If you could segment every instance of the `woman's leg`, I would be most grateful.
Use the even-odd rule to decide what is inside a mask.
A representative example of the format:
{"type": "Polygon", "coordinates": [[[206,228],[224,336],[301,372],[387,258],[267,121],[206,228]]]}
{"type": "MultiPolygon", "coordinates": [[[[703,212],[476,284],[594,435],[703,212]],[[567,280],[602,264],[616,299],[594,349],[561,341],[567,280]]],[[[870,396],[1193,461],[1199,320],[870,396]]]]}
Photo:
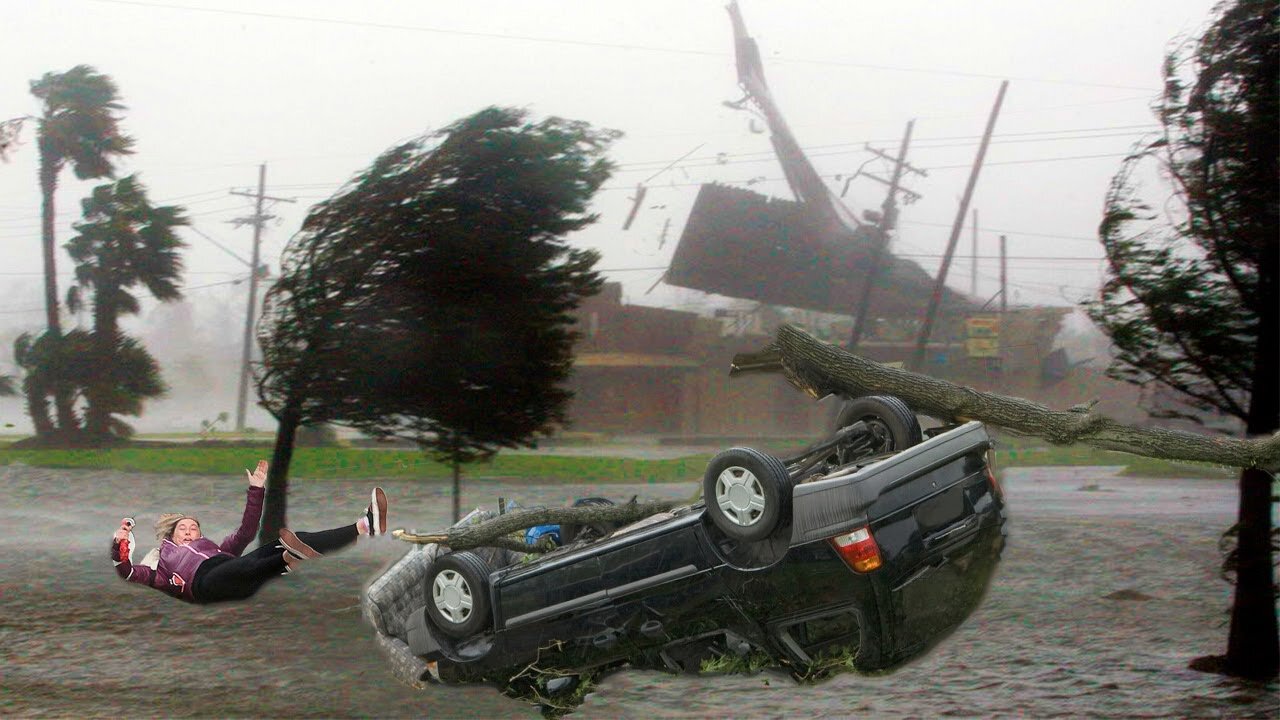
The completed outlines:
{"type": "Polygon", "coordinates": [[[276,544],[262,546],[244,556],[222,560],[223,556],[212,558],[200,566],[195,577],[193,590],[196,600],[201,603],[208,603],[246,599],[255,594],[263,584],[284,572],[286,567],[283,557],[283,549],[276,544]]]}
{"type": "Polygon", "coordinates": [[[315,532],[308,532],[300,531],[296,532],[297,537],[316,551],[322,553],[329,553],[343,548],[355,542],[359,534],[356,524],[352,524],[337,528],[315,532]]]}

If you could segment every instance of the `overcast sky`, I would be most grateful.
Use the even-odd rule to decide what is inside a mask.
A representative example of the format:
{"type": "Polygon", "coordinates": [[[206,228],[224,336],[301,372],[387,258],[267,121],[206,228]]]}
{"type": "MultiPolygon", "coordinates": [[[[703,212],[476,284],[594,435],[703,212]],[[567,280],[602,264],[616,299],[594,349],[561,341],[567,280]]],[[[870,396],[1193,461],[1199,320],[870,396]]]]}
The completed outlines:
{"type": "MultiPolygon", "coordinates": [[[[272,206],[279,220],[265,232],[264,260],[272,266],[310,205],[326,197],[388,146],[496,103],[582,120],[626,132],[611,154],[621,168],[596,199],[600,221],[570,242],[602,251],[605,274],[624,283],[627,301],[676,306],[697,303],[699,293],[653,286],[671,256],[700,182],[752,183],[758,192],[790,198],[765,134],[752,132],[750,116],[721,104],[738,99],[729,20],[723,0],[428,2],[10,0],[0,25],[0,119],[38,112],[28,81],[84,62],[115,78],[127,107],[122,125],[138,142],[120,173],[139,172],[154,200],[186,205],[193,221],[185,282],[191,298],[243,303],[245,266],[213,242],[247,258],[252,232],[227,222],[251,212],[251,201],[227,191],[255,187],[259,163],[267,163],[268,194],[297,200],[272,206]],[[621,229],[637,181],[651,188],[633,227],[621,229]]],[[[770,86],[799,141],[838,193],[846,176],[870,160],[864,142],[894,153],[907,120],[917,119],[909,162],[930,172],[907,182],[923,198],[903,209],[895,250],[935,270],[1001,78],[1011,83],[972,206],[979,212],[979,254],[996,255],[1000,233],[1008,236],[1014,301],[1064,305],[1096,289],[1101,269],[1095,231],[1106,186],[1129,147],[1154,125],[1149,106],[1158,93],[1162,59],[1175,36],[1201,30],[1213,4],[1207,0],[898,2],[741,0],[746,27],[759,41],[770,86]]],[[[0,327],[41,325],[39,203],[33,127],[0,171],[0,282],[6,287],[0,327]]],[[[89,184],[64,171],[58,196],[59,245],[66,241],[89,184]]],[[[862,178],[851,185],[845,200],[856,213],[880,206],[884,187],[862,178]]],[[[989,297],[999,286],[996,260],[980,260],[977,294],[989,297]]],[[[969,260],[959,259],[949,284],[969,291],[969,260]]],[[[888,168],[875,161],[864,169],[887,176],[888,168]]],[[[969,229],[959,247],[969,254],[969,229]]]]}

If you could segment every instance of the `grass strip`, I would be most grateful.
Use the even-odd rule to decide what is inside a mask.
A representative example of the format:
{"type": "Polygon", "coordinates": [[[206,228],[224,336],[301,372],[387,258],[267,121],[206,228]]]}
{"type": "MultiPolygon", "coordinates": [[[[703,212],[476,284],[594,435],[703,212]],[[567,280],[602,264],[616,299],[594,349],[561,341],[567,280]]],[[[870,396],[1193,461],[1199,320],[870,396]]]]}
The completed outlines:
{"type": "MultiPolygon", "coordinates": [[[[647,460],[626,458],[512,454],[499,454],[491,461],[463,466],[463,475],[469,477],[499,477],[555,482],[584,482],[657,483],[682,482],[699,479],[710,457],[701,455],[669,460],[647,460]]],[[[57,468],[109,469],[120,471],[179,474],[235,475],[269,453],[260,448],[219,447],[215,448],[125,448],[98,450],[24,450],[0,449],[0,464],[22,463],[33,466],[57,468]]],[[[316,480],[390,478],[447,479],[452,477],[452,467],[431,460],[418,451],[339,448],[299,448],[295,450],[290,469],[290,477],[316,480]]]]}
{"type": "MultiPolygon", "coordinates": [[[[469,477],[496,477],[570,483],[659,483],[699,481],[712,452],[675,459],[641,459],[599,456],[570,456],[500,453],[491,461],[464,466],[463,475],[469,477]]],[[[268,448],[222,447],[127,448],[99,450],[17,450],[0,447],[0,464],[21,463],[33,466],[60,468],[109,469],[127,472],[215,475],[237,475],[241,467],[251,467],[260,457],[270,457],[268,448]]],[[[291,477],[316,480],[333,479],[409,478],[440,480],[451,478],[450,466],[432,461],[419,451],[331,447],[295,449],[290,472],[291,477]]],[[[1203,464],[1172,462],[1080,446],[1052,447],[1013,446],[997,444],[996,468],[1043,466],[1125,466],[1127,475],[1172,478],[1233,478],[1239,470],[1203,464]]]]}

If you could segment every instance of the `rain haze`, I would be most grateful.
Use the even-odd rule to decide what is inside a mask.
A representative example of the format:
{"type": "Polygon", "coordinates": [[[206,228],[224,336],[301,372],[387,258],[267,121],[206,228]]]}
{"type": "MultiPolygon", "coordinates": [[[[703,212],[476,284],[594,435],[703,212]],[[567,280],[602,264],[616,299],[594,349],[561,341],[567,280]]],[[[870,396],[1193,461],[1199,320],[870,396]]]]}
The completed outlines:
{"type": "MultiPolygon", "coordinates": [[[[122,126],[137,143],[116,174],[139,173],[154,201],[185,206],[193,225],[180,231],[186,242],[185,302],[161,307],[151,299],[127,325],[160,360],[173,391],[132,422],[141,430],[195,430],[203,420],[234,409],[252,230],[231,221],[253,214],[252,194],[265,163],[267,195],[294,201],[269,203],[261,253],[271,271],[311,205],[329,196],[388,147],[492,105],[527,108],[534,117],[557,115],[625,132],[610,154],[618,170],[594,200],[599,222],[569,239],[572,245],[600,250],[603,275],[622,284],[624,302],[705,312],[728,300],[660,283],[700,185],[714,181],[792,199],[760,119],[723,103],[739,99],[730,23],[723,0],[620,2],[227,2],[196,4],[88,0],[7,3],[0,33],[0,120],[39,112],[29,81],[85,63],[114,78],[125,104],[122,126]],[[650,188],[630,228],[622,230],[638,182],[650,188]]],[[[1213,4],[1207,0],[1143,0],[1139,2],[795,2],[741,0],[747,30],[758,40],[771,93],[820,174],[856,215],[881,206],[885,187],[853,173],[888,175],[889,165],[868,152],[867,145],[895,154],[908,120],[916,121],[908,163],[929,173],[905,181],[920,199],[904,206],[892,249],[936,273],[977,147],[1002,79],[1011,82],[971,207],[979,212],[976,286],[971,287],[970,228],[966,228],[948,284],[985,300],[998,290],[997,237],[1008,236],[1011,303],[1070,306],[1096,292],[1103,268],[1096,232],[1108,183],[1131,145],[1157,128],[1149,106],[1159,93],[1161,64],[1174,38],[1202,30],[1213,4]]],[[[0,169],[0,300],[0,374],[17,374],[10,351],[15,335],[43,326],[37,155],[30,123],[0,169]]],[[[70,239],[81,199],[100,181],[79,181],[64,171],[57,195],[57,243],[70,239]]],[[[25,431],[30,423],[18,398],[0,399],[0,421],[25,431]]],[[[71,282],[70,259],[59,254],[60,292],[71,282]]],[[[267,413],[254,407],[249,425],[271,427],[267,413]]]]}

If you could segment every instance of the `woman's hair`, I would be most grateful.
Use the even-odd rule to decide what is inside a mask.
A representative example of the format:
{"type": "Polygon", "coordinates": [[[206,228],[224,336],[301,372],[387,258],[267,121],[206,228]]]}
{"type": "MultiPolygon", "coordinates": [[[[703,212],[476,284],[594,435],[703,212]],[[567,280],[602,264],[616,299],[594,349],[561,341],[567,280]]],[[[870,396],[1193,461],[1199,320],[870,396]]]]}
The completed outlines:
{"type": "Polygon", "coordinates": [[[171,538],[178,522],[183,519],[191,519],[195,521],[199,527],[200,522],[197,518],[183,513],[167,513],[161,515],[154,525],[156,533],[156,540],[161,541],[167,538],[171,538]]]}

